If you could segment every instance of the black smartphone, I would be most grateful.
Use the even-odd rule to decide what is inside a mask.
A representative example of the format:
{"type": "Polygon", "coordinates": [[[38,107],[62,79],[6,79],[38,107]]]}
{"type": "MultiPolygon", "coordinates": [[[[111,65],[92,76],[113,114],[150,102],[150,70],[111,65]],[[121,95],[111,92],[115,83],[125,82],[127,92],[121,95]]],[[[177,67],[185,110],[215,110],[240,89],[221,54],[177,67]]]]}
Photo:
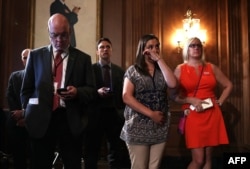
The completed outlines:
{"type": "Polygon", "coordinates": [[[113,94],[113,92],[110,88],[106,88],[104,89],[107,94],[113,94]]]}
{"type": "Polygon", "coordinates": [[[57,92],[59,95],[64,95],[60,92],[64,92],[68,90],[65,88],[59,88],[58,87],[57,92]]]}
{"type": "Polygon", "coordinates": [[[110,88],[106,87],[105,86],[104,91],[108,93],[109,92],[111,91],[110,88]]]}

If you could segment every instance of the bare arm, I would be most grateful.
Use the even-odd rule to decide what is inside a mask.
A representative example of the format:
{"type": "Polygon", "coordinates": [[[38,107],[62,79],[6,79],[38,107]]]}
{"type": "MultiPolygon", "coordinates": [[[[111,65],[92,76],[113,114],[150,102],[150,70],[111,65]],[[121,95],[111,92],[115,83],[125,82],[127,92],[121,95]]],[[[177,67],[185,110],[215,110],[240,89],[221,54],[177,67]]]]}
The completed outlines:
{"type": "MultiPolygon", "coordinates": [[[[187,100],[189,99],[186,97],[182,97],[180,96],[180,92],[178,87],[171,89],[171,96],[172,94],[171,98],[176,102],[182,104],[188,103],[187,100]]],[[[174,74],[177,80],[179,81],[180,75],[180,69],[181,65],[178,65],[174,71],[174,74]]]]}
{"type": "Polygon", "coordinates": [[[159,54],[155,52],[145,50],[144,55],[145,53],[149,53],[150,58],[158,64],[161,71],[168,86],[168,87],[172,88],[176,87],[177,83],[177,79],[175,78],[174,74],[170,68],[160,56],[159,54]]]}
{"type": "Polygon", "coordinates": [[[163,73],[164,78],[168,86],[168,87],[172,88],[176,87],[177,83],[177,80],[174,74],[170,68],[165,62],[164,60],[160,58],[157,62],[160,68],[162,73],[163,73]]]}
{"type": "Polygon", "coordinates": [[[218,99],[219,104],[223,104],[225,101],[229,96],[231,92],[233,87],[232,83],[224,74],[218,67],[212,64],[213,72],[214,70],[215,77],[218,83],[222,86],[223,90],[219,98],[218,99]]]}

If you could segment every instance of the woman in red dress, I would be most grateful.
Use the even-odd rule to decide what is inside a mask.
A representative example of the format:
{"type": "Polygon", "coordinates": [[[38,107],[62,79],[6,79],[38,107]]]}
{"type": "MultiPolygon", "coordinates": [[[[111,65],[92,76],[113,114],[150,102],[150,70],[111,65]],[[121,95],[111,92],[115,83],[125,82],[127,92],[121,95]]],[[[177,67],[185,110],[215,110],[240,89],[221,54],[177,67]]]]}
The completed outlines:
{"type": "Polygon", "coordinates": [[[182,107],[187,116],[185,126],[185,134],[186,146],[191,150],[192,160],[187,169],[211,169],[212,165],[212,153],[213,147],[222,144],[227,144],[229,143],[222,113],[220,107],[228,97],[231,91],[233,86],[231,82],[216,65],[205,61],[203,50],[203,46],[199,38],[189,38],[183,49],[183,55],[184,63],[177,66],[174,73],[179,81],[179,94],[175,95],[174,100],[179,103],[183,104],[182,107]],[[214,91],[217,84],[221,85],[223,89],[221,95],[217,98],[214,91]],[[210,99],[211,103],[204,101],[206,99],[210,99]]]}

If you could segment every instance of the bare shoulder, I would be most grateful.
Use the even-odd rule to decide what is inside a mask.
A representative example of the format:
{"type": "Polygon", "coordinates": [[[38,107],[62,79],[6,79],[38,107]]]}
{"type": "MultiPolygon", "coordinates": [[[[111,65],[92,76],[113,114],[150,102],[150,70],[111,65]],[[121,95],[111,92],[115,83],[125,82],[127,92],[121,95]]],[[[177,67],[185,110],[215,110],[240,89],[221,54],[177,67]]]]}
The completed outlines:
{"type": "Polygon", "coordinates": [[[215,74],[219,71],[220,73],[220,69],[218,68],[219,67],[212,63],[208,63],[210,64],[212,69],[215,74]]]}
{"type": "Polygon", "coordinates": [[[178,65],[177,65],[174,71],[175,76],[178,78],[180,77],[181,69],[181,67],[185,64],[183,63],[178,65]]]}

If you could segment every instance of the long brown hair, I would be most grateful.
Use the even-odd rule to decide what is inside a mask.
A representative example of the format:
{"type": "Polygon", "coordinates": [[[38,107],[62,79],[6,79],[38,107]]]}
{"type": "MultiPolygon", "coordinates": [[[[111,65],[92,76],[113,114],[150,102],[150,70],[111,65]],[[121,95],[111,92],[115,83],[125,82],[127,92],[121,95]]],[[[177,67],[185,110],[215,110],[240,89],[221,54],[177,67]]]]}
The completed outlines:
{"type": "MultiPolygon", "coordinates": [[[[136,56],[135,66],[138,71],[143,74],[148,75],[147,66],[145,61],[145,57],[143,53],[144,50],[146,46],[146,43],[150,40],[155,39],[159,42],[158,36],[157,38],[154,34],[147,34],[145,35],[144,35],[140,38],[137,49],[136,56]]],[[[158,64],[155,63],[155,67],[158,68],[159,68],[158,64]]]]}

